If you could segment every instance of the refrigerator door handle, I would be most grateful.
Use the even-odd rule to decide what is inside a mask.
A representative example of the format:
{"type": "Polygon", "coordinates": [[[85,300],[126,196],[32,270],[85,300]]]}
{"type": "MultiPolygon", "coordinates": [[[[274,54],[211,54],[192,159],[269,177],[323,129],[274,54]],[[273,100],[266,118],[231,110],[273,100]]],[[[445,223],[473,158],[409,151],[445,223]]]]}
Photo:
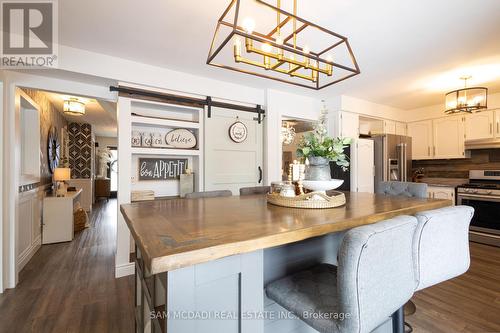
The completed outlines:
{"type": "Polygon", "coordinates": [[[402,144],[403,150],[403,162],[402,160],[403,166],[403,174],[402,178],[404,182],[408,181],[407,176],[407,144],[405,143],[402,144]]]}
{"type": "Polygon", "coordinates": [[[400,144],[398,145],[399,149],[399,153],[400,177],[400,181],[404,182],[405,180],[406,182],[405,167],[405,149],[404,144],[400,144]]]}

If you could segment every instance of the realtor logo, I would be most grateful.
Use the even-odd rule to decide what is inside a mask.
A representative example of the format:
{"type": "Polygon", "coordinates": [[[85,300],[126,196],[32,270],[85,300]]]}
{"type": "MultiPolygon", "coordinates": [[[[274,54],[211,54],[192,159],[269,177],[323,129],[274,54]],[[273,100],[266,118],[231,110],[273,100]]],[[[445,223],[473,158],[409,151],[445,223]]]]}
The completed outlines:
{"type": "Polygon", "coordinates": [[[42,68],[47,67],[52,68],[57,67],[57,20],[56,3],[53,1],[33,1],[29,2],[17,1],[1,1],[2,32],[1,51],[1,67],[30,68],[42,68]]]}

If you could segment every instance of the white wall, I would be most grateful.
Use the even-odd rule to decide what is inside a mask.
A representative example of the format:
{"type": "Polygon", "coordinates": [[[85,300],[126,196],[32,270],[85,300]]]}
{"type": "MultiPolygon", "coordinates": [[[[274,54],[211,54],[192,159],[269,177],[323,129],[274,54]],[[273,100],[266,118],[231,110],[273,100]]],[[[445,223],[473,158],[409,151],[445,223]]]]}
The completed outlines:
{"type": "MultiPolygon", "coordinates": [[[[408,122],[417,121],[442,117],[444,116],[444,94],[443,97],[443,103],[425,107],[410,110],[406,110],[403,112],[404,116],[404,121],[408,122]]],[[[500,92],[495,94],[490,94],[488,97],[488,110],[500,109],[500,92]]]]}
{"type": "Polygon", "coordinates": [[[118,137],[108,137],[96,136],[95,140],[98,144],[99,148],[106,148],[109,146],[113,147],[117,147],[118,145],[118,137]]]}
{"type": "Polygon", "coordinates": [[[316,121],[319,117],[321,104],[319,100],[312,98],[269,89],[266,93],[266,103],[267,107],[266,114],[264,150],[265,170],[266,177],[264,181],[268,184],[273,181],[281,181],[282,144],[281,146],[280,135],[281,121],[283,117],[288,117],[292,118],[316,121]]]}
{"type": "Polygon", "coordinates": [[[347,111],[364,115],[398,121],[404,121],[405,115],[405,110],[371,102],[361,99],[345,95],[340,96],[335,96],[327,100],[327,106],[330,111],[347,111]]]}
{"type": "MultiPolygon", "coordinates": [[[[0,144],[0,293],[3,293],[4,289],[4,253],[3,249],[4,239],[3,227],[4,223],[3,212],[3,188],[4,190],[3,181],[3,167],[4,159],[3,150],[3,146],[4,145],[0,144]]],[[[4,140],[3,124],[4,110],[4,101],[3,97],[4,93],[3,88],[3,75],[0,74],[0,134],[0,138],[2,138],[2,143],[4,140]]]]}
{"type": "Polygon", "coordinates": [[[264,105],[265,99],[264,90],[227,82],[194,75],[123,59],[60,45],[59,48],[59,68],[67,71],[91,75],[144,86],[202,95],[218,97],[234,101],[264,105]]]}

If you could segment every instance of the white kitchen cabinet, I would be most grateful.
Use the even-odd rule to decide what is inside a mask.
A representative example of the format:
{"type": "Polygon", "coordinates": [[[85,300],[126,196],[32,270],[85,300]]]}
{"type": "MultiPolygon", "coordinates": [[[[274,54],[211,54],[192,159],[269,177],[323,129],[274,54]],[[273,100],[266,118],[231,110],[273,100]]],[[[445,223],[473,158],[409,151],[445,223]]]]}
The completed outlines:
{"type": "Polygon", "coordinates": [[[443,159],[462,158],[465,156],[464,143],[464,116],[448,116],[446,117],[440,118],[433,120],[433,143],[432,154],[434,159],[443,159]]]}
{"type": "Polygon", "coordinates": [[[384,120],[384,133],[387,134],[396,134],[396,122],[394,121],[388,120],[384,120]]]}
{"type": "Polygon", "coordinates": [[[360,129],[360,119],[359,114],[342,111],[337,111],[329,113],[328,123],[329,135],[336,137],[344,137],[356,139],[359,137],[360,129]]]}
{"type": "Polygon", "coordinates": [[[370,139],[357,139],[351,146],[351,191],[356,192],[363,192],[374,193],[374,141],[370,139]]]}
{"type": "Polygon", "coordinates": [[[496,137],[500,137],[500,111],[495,111],[495,135],[496,137]]]}
{"type": "Polygon", "coordinates": [[[421,121],[408,123],[408,131],[407,135],[412,137],[412,160],[428,159],[432,159],[433,133],[433,127],[432,120],[421,121]]]}
{"type": "Polygon", "coordinates": [[[428,192],[427,190],[428,196],[429,198],[440,199],[444,199],[451,200],[454,206],[455,204],[455,188],[453,187],[430,186],[428,186],[428,187],[428,192]]]}
{"type": "Polygon", "coordinates": [[[395,134],[397,135],[401,135],[406,136],[407,134],[407,124],[402,122],[395,122],[395,134]]]}
{"type": "Polygon", "coordinates": [[[340,114],[340,136],[342,137],[355,138],[355,139],[359,137],[359,115],[354,113],[347,112],[341,111],[340,114]]]}
{"type": "Polygon", "coordinates": [[[466,140],[473,140],[493,138],[495,135],[496,126],[495,121],[495,111],[484,111],[465,116],[465,132],[466,140]]]}
{"type": "Polygon", "coordinates": [[[78,189],[77,191],[67,193],[64,197],[48,196],[43,199],[43,225],[42,244],[49,244],[70,241],[72,241],[74,236],[74,220],[73,215],[76,210],[77,205],[81,200],[82,189],[78,189]]]}

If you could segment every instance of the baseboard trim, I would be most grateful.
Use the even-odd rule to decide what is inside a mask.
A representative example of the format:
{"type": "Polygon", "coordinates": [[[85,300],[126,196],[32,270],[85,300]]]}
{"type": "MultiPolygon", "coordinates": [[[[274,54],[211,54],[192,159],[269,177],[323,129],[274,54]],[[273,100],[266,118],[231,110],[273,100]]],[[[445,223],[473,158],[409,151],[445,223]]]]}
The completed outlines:
{"type": "Polygon", "coordinates": [[[41,246],[41,235],[38,235],[34,242],[18,256],[17,265],[17,272],[20,272],[33,256],[39,249],[41,246]]]}
{"type": "Polygon", "coordinates": [[[115,278],[118,278],[135,274],[135,265],[132,261],[132,263],[129,263],[115,266],[115,278]]]}

